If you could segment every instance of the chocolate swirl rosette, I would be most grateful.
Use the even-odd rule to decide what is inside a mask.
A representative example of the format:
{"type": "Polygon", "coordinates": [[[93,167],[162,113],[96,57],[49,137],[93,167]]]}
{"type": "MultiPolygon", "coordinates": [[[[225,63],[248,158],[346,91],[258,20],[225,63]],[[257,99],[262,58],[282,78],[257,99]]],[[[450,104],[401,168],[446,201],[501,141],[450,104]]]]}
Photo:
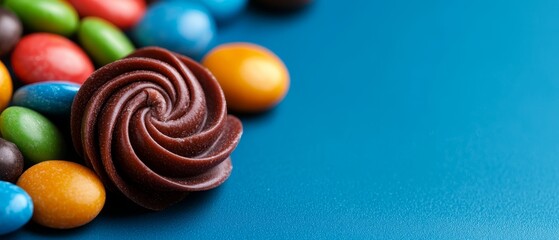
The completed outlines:
{"type": "Polygon", "coordinates": [[[159,210],[169,206],[183,199],[188,192],[206,190],[217,187],[227,179],[232,169],[230,155],[239,142],[242,132],[241,122],[236,118],[227,114],[225,98],[220,86],[211,73],[199,64],[188,58],[160,48],[150,47],[138,50],[126,58],[107,65],[94,72],[83,85],[76,96],[72,107],[71,124],[73,142],[77,152],[84,158],[86,164],[98,174],[108,188],[119,191],[132,201],[148,209],[159,210]]]}

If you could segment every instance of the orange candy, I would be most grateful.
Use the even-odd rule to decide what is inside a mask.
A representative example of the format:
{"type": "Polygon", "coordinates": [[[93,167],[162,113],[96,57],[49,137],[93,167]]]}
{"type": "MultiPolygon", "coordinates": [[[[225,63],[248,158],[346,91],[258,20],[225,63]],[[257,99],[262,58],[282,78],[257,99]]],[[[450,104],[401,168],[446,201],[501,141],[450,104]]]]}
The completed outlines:
{"type": "Polygon", "coordinates": [[[12,80],[8,71],[4,64],[0,61],[0,112],[2,112],[8,105],[10,103],[13,91],[12,80]]]}
{"type": "Polygon", "coordinates": [[[224,92],[228,106],[231,110],[243,112],[257,112],[269,109],[277,105],[285,96],[289,87],[289,74],[287,69],[283,62],[273,53],[267,49],[257,45],[246,43],[231,43],[218,46],[209,52],[201,63],[212,72],[220,84],[224,92]]]}
{"type": "Polygon", "coordinates": [[[89,169],[79,164],[65,161],[51,160],[39,163],[31,167],[22,174],[17,183],[22,188],[30,195],[34,204],[34,211],[32,219],[41,225],[53,228],[64,229],[78,227],[86,224],[93,220],[99,213],[104,206],[106,194],[103,185],[97,176],[89,169]]]}

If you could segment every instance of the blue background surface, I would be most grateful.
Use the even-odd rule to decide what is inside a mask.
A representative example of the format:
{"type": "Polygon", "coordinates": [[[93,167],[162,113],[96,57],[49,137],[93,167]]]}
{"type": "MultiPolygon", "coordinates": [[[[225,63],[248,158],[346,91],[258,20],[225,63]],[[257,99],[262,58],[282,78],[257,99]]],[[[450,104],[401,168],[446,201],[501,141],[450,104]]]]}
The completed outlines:
{"type": "Polygon", "coordinates": [[[218,42],[247,41],[264,45],[278,54],[290,69],[292,79],[290,92],[282,104],[274,110],[263,115],[243,117],[244,133],[241,143],[233,155],[234,169],[230,179],[218,189],[193,195],[187,200],[163,212],[149,212],[113,202],[107,205],[100,217],[85,227],[68,231],[50,231],[31,225],[11,236],[15,238],[40,237],[104,238],[108,237],[206,239],[491,239],[559,238],[559,2],[550,0],[534,1],[506,0],[438,0],[404,1],[355,0],[351,1],[318,0],[310,8],[294,14],[274,15],[252,9],[218,31],[218,42]]]}

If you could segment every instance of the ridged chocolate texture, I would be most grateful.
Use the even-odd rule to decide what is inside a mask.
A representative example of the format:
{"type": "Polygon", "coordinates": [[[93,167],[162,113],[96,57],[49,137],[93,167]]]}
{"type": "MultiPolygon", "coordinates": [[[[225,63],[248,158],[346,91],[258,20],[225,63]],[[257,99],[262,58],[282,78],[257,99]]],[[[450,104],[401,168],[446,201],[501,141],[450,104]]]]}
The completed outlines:
{"type": "Polygon", "coordinates": [[[227,114],[225,98],[220,86],[211,73],[199,64],[188,58],[160,48],[148,47],[136,51],[126,58],[109,64],[95,71],[79,90],[72,105],[71,126],[73,142],[77,152],[84,158],[85,163],[95,171],[109,189],[117,190],[139,205],[149,209],[158,210],[165,208],[183,199],[188,192],[206,190],[216,187],[227,179],[232,169],[230,154],[236,148],[242,133],[242,125],[238,119],[227,114]]]}

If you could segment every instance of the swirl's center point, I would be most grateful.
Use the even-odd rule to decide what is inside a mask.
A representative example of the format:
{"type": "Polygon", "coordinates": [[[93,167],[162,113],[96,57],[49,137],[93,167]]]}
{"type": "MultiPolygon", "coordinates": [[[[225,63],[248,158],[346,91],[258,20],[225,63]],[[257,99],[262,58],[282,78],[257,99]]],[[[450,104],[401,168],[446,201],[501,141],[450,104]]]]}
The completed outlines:
{"type": "Polygon", "coordinates": [[[153,116],[162,121],[166,111],[166,103],[165,105],[166,100],[158,90],[148,88],[144,90],[144,92],[147,98],[146,103],[147,107],[151,109],[151,112],[153,116]]]}

